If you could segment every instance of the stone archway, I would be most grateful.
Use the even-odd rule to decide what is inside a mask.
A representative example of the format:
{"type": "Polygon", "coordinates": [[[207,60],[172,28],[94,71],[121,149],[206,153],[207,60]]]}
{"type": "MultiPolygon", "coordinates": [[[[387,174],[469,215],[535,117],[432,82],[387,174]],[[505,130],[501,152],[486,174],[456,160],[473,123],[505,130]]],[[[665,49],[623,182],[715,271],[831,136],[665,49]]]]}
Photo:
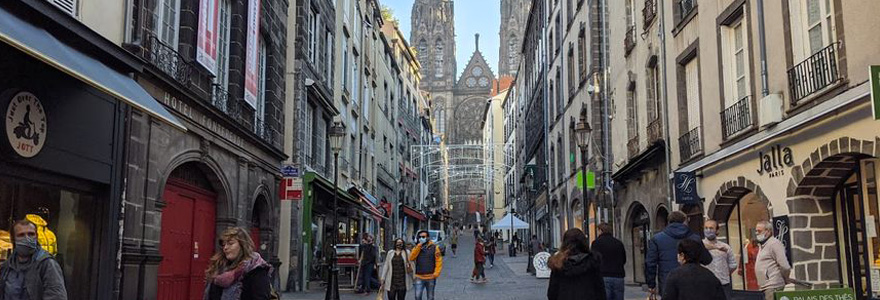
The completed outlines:
{"type": "Polygon", "coordinates": [[[763,203],[770,203],[760,186],[745,177],[741,176],[734,180],[729,181],[721,185],[721,186],[708,206],[707,215],[712,219],[718,222],[718,230],[720,236],[727,232],[727,221],[733,212],[733,210],[744,197],[753,192],[763,203]]]}
{"type": "Polygon", "coordinates": [[[821,146],[809,155],[802,163],[791,168],[786,201],[789,211],[792,245],[793,277],[817,283],[838,283],[841,277],[840,272],[836,228],[834,194],[840,184],[852,175],[862,158],[877,157],[880,140],[868,141],[843,137],[821,146]]]}
{"type": "Polygon", "coordinates": [[[623,243],[628,255],[627,263],[625,267],[629,277],[633,282],[640,283],[645,283],[644,260],[647,249],[647,244],[651,229],[651,217],[646,207],[637,200],[631,203],[626,212],[622,230],[618,235],[622,238],[621,242],[623,243]]]}

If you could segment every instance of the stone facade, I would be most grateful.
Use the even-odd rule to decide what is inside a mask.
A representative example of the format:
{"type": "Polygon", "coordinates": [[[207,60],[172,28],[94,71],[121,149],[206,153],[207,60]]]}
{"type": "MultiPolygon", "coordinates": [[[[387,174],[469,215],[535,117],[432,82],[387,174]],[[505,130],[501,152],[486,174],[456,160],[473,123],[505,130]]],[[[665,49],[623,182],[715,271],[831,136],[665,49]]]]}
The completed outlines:
{"type": "Polygon", "coordinates": [[[498,74],[499,78],[505,76],[515,76],[518,64],[521,59],[521,52],[523,32],[527,19],[529,7],[528,1],[522,0],[501,0],[501,27],[499,33],[499,41],[500,39],[499,51],[498,74]]]}

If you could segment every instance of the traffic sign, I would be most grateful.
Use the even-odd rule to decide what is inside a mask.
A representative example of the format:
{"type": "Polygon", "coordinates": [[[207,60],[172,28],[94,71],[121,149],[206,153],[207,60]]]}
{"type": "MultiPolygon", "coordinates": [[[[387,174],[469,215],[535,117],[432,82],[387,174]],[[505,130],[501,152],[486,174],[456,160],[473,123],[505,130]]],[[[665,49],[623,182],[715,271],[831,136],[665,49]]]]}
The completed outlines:
{"type": "Polygon", "coordinates": [[[282,176],[287,177],[299,177],[300,173],[299,168],[293,166],[293,165],[286,164],[281,167],[281,170],[282,176]]]}

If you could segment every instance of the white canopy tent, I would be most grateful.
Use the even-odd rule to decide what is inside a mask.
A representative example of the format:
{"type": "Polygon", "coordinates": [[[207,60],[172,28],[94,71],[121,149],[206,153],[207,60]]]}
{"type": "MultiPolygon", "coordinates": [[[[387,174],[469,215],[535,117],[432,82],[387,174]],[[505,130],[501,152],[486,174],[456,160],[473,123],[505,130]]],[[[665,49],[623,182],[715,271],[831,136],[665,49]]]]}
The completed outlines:
{"type": "Polygon", "coordinates": [[[529,229],[529,224],[512,215],[509,212],[505,217],[501,219],[494,224],[490,227],[494,230],[529,229]]]}

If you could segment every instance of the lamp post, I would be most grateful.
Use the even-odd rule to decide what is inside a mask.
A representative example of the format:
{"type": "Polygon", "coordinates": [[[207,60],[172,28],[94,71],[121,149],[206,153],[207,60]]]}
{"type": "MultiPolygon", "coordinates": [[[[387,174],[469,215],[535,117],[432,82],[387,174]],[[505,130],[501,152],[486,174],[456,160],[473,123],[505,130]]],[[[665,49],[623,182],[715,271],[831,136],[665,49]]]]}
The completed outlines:
{"type": "Polygon", "coordinates": [[[331,267],[328,280],[327,289],[325,296],[325,300],[339,300],[339,290],[338,273],[339,273],[337,252],[336,249],[338,241],[338,162],[339,154],[342,149],[343,140],[345,136],[345,125],[338,121],[333,124],[329,130],[330,141],[334,159],[334,176],[333,199],[333,225],[332,242],[333,248],[331,252],[331,267]]]}
{"type": "MultiPolygon", "coordinates": [[[[534,269],[532,262],[533,256],[537,253],[533,253],[532,245],[533,227],[537,226],[537,220],[535,210],[536,209],[535,205],[536,199],[530,199],[529,204],[529,208],[527,212],[530,220],[526,242],[527,240],[527,246],[526,244],[528,258],[527,269],[527,273],[534,273],[534,269]]],[[[527,195],[531,198],[533,193],[537,191],[534,186],[534,173],[537,166],[534,166],[531,171],[526,172],[525,177],[525,183],[527,191],[527,195]]]]}
{"type": "Polygon", "coordinates": [[[582,225],[589,241],[589,238],[587,204],[587,200],[589,196],[589,192],[587,186],[587,173],[588,151],[591,133],[592,129],[590,125],[586,120],[586,116],[582,115],[575,128],[578,140],[577,142],[581,152],[583,196],[582,211],[582,225]]]}

